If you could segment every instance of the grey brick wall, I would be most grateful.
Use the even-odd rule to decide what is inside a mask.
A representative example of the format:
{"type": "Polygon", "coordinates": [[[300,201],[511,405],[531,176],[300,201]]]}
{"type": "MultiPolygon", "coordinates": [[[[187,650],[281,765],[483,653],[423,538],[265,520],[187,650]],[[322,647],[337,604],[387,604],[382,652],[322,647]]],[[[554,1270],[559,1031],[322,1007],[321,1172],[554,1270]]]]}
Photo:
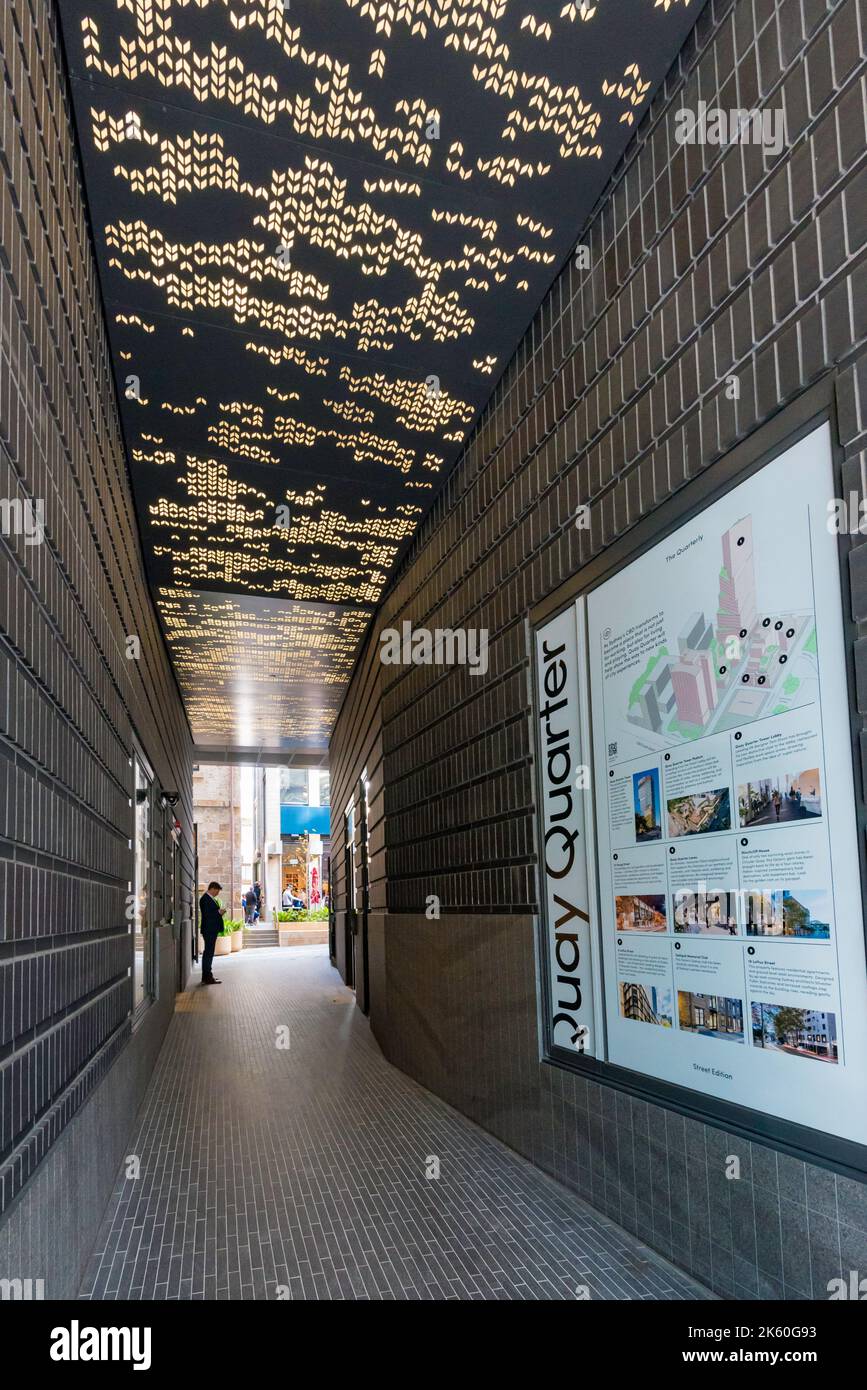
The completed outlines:
{"type": "MultiPolygon", "coordinates": [[[[539,1062],[535,970],[536,863],[525,622],[529,611],[620,536],[820,380],[831,381],[845,459],[844,482],[863,493],[867,439],[867,158],[865,154],[865,20],[855,0],[711,0],[639,129],[589,224],[576,239],[590,247],[591,270],[568,265],[555,283],[403,566],[377,623],[485,627],[491,632],[490,670],[484,680],[458,669],[379,667],[374,632],[354,682],[379,684],[382,727],[383,822],[374,877],[385,888],[387,911],[379,922],[371,1003],[373,1025],[389,1057],[725,1296],[825,1298],[827,1280],[843,1270],[867,1268],[867,1189],[865,1185],[539,1062]],[[724,107],[783,107],[788,139],[777,157],[754,145],[680,147],[674,139],[675,112],[700,100],[724,107]],[[742,1158],[742,1181],[725,1180],[723,1158],[734,1151],[742,1158]],[[427,894],[442,898],[441,921],[423,916],[427,894]],[[730,372],[738,376],[740,399],[728,400],[721,385],[730,372]],[[573,525],[579,502],[590,507],[590,529],[573,525]]],[[[332,744],[332,785],[349,785],[357,753],[343,713],[332,744]]],[[[867,560],[861,544],[851,560],[853,615],[867,634],[867,560]]],[[[859,709],[867,714],[867,679],[861,675],[859,709]]],[[[859,671],[867,670],[864,636],[857,645],[859,671]]],[[[338,822],[331,852],[341,854],[338,822]]]]}
{"type": "MultiPolygon", "coordinates": [[[[0,11],[0,498],[44,503],[44,543],[27,545],[22,534],[0,534],[0,1212],[13,1205],[0,1225],[0,1276],[46,1278],[48,1297],[74,1291],[153,1057],[172,1011],[176,965],[183,952],[170,927],[160,929],[160,998],[131,1038],[131,939],[124,911],[131,871],[133,730],[137,733],[162,788],[182,794],[184,918],[191,914],[191,738],[145,582],[114,397],[100,302],[56,42],[54,6],[44,0],[6,0],[0,11]],[[141,659],[127,660],[126,637],[135,633],[141,640],[141,659]],[[39,1183],[27,1184],[41,1163],[39,1183]]],[[[161,918],[166,905],[155,895],[151,914],[161,918]]]]}

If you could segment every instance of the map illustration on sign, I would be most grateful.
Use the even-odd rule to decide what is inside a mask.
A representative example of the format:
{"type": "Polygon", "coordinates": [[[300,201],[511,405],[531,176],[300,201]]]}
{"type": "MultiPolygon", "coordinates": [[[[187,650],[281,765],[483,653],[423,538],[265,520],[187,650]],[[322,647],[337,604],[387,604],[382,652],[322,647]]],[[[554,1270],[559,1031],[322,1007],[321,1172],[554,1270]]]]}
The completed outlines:
{"type": "MultiPolygon", "coordinates": [[[[623,641],[640,638],[643,648],[659,632],[640,674],[630,688],[625,713],[626,724],[651,736],[641,746],[662,747],[733,729],[769,714],[780,714],[815,701],[817,672],[816,626],[812,610],[769,612],[763,611],[756,575],[752,517],[747,514],[720,536],[720,565],[713,593],[709,573],[707,607],[692,611],[672,642],[662,628],[660,613],[646,621],[646,633],[625,633],[623,641]]],[[[769,544],[779,544],[783,561],[787,538],[774,537],[769,544]]]]}

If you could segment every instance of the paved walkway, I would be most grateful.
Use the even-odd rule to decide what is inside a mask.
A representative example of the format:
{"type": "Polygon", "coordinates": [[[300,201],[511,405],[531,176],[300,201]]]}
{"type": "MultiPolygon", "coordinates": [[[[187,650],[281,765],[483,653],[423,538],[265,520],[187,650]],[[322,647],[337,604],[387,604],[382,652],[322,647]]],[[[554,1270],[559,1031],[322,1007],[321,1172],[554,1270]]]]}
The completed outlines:
{"type": "Polygon", "coordinates": [[[214,962],[223,984],[206,989],[197,984],[180,997],[129,1148],[140,1161],[140,1177],[119,1176],[80,1295],[86,1299],[575,1299],[585,1285],[591,1299],[678,1299],[710,1296],[690,1279],[387,1062],[321,946],[242,952],[214,962]],[[425,1177],[431,1158],[439,1160],[439,1178],[425,1177]]]}

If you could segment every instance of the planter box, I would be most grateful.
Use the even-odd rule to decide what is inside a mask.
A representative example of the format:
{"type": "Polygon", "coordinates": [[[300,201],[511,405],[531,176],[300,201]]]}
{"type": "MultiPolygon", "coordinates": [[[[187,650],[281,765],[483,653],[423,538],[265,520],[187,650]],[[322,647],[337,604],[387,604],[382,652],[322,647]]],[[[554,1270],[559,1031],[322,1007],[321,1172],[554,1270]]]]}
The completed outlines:
{"type": "Polygon", "coordinates": [[[281,947],[297,945],[319,944],[328,943],[328,922],[314,922],[302,923],[279,923],[279,943],[281,947]]]}
{"type": "Polygon", "coordinates": [[[243,930],[239,930],[232,933],[231,942],[231,951],[234,953],[240,951],[243,946],[243,930]]]}
{"type": "Polygon", "coordinates": [[[220,956],[228,955],[232,953],[232,944],[231,937],[221,935],[217,937],[215,951],[215,955],[220,956]]]}

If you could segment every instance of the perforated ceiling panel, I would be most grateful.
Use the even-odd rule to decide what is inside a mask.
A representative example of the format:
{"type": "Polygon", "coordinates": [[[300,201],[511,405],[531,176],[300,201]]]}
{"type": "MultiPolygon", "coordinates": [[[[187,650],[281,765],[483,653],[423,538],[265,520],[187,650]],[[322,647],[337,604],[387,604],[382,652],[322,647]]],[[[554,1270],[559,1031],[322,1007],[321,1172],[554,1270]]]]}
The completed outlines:
{"type": "Polygon", "coordinates": [[[199,746],[222,755],[225,749],[281,749],[288,761],[325,748],[368,616],[367,610],[160,587],[156,595],[191,723],[199,733],[199,746]]]}
{"type": "Polygon", "coordinates": [[[82,155],[130,460],[150,573],[198,742],[277,748],[322,748],[370,610],[566,254],[647,101],[684,40],[702,0],[599,0],[599,4],[505,0],[60,0],[82,155]],[[236,641],[225,624],[243,612],[243,644],[251,654],[242,694],[234,664],[221,670],[213,641],[236,641]],[[309,655],[309,604],[318,604],[330,638],[309,655]],[[270,610],[227,602],[231,593],[272,599],[270,610]]]}

